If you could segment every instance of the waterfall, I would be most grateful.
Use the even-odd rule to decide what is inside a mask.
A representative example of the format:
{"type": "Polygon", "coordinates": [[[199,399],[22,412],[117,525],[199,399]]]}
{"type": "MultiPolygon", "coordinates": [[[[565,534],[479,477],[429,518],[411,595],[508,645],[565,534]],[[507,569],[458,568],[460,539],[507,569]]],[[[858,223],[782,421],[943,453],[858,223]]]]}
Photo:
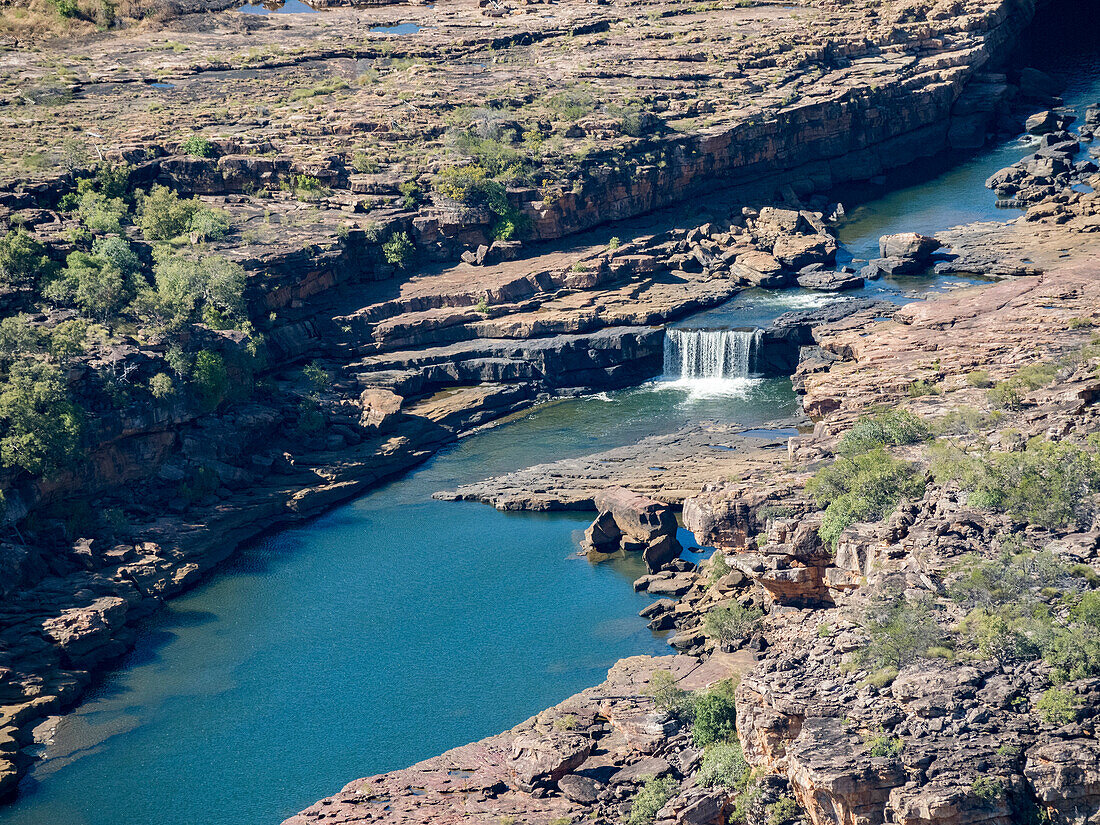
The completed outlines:
{"type": "Polygon", "coordinates": [[[715,379],[748,378],[752,373],[762,338],[762,330],[678,329],[667,329],[664,344],[664,374],[667,379],[715,379]]]}

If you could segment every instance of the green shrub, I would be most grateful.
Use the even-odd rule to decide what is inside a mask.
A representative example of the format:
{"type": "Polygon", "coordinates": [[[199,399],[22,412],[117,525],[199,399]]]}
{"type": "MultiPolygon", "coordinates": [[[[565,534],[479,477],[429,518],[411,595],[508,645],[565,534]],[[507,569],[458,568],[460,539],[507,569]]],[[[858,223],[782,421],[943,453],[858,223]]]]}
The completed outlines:
{"type": "Polygon", "coordinates": [[[207,255],[197,259],[180,254],[164,253],[159,256],[154,266],[155,289],[142,290],[131,309],[150,324],[168,329],[176,329],[200,317],[208,325],[218,328],[242,323],[245,318],[244,292],[245,274],[240,266],[221,256],[207,255]]]}
{"type": "Polygon", "coordinates": [[[187,224],[187,231],[199,241],[204,242],[210,240],[221,240],[228,234],[231,224],[228,213],[223,210],[212,209],[203,207],[193,214],[187,224]]]}
{"type": "Polygon", "coordinates": [[[386,261],[400,269],[407,269],[415,250],[413,244],[407,233],[403,231],[393,234],[382,246],[383,255],[386,261]]]}
{"type": "Polygon", "coordinates": [[[652,825],[656,820],[657,815],[661,808],[677,793],[679,786],[675,780],[669,777],[659,778],[651,777],[646,780],[641,788],[635,795],[632,802],[628,821],[629,825],[652,825]]]}
{"type": "Polygon", "coordinates": [[[162,372],[155,375],[149,380],[149,388],[153,397],[159,400],[171,397],[175,394],[175,389],[171,379],[167,374],[162,372]]]}
{"type": "Polygon", "coordinates": [[[891,758],[899,756],[902,751],[903,746],[900,738],[880,732],[880,733],[865,738],[865,744],[868,749],[870,756],[876,758],[891,758]]]}
{"type": "Polygon", "coordinates": [[[694,717],[694,707],[691,694],[677,686],[673,674],[667,670],[658,670],[652,674],[645,690],[645,695],[652,696],[657,709],[676,717],[685,722],[690,722],[694,717]]]}
{"type": "Polygon", "coordinates": [[[782,825],[795,819],[799,814],[799,809],[794,799],[787,797],[783,797],[775,802],[768,805],[766,809],[767,813],[767,825],[782,825]]]}
{"type": "Polygon", "coordinates": [[[931,395],[937,395],[941,393],[941,389],[935,382],[923,379],[912,381],[908,388],[908,395],[913,398],[931,395]]]}
{"type": "Polygon", "coordinates": [[[997,383],[988,393],[990,401],[996,405],[1011,409],[1019,409],[1022,405],[1024,396],[1027,392],[1036,390],[1051,383],[1056,377],[1058,370],[1058,365],[1047,362],[1037,362],[1020,370],[1011,378],[997,383]]]}
{"type": "Polygon", "coordinates": [[[228,375],[224,360],[220,354],[204,350],[197,353],[191,375],[192,387],[196,398],[202,410],[208,412],[215,410],[225,398],[228,390],[228,375]]]}
{"type": "Polygon", "coordinates": [[[205,158],[210,157],[214,154],[213,146],[209,141],[200,135],[196,134],[192,134],[183,141],[180,147],[180,151],[185,154],[192,156],[205,158]]]}
{"type": "Polygon", "coordinates": [[[123,221],[129,216],[129,210],[127,204],[120,198],[109,198],[99,192],[87,191],[80,198],[77,208],[77,212],[80,219],[89,230],[97,234],[121,234],[123,221]]]}
{"type": "Polygon", "coordinates": [[[932,472],[939,484],[955,481],[971,493],[970,502],[973,506],[993,508],[1044,527],[1057,528],[1088,518],[1081,508],[1086,497],[1100,489],[1100,457],[1092,443],[1085,447],[1069,442],[1056,442],[1036,437],[1029,442],[1025,451],[970,454],[942,450],[933,457],[932,472]]]}
{"type": "Polygon", "coordinates": [[[884,667],[873,672],[865,679],[865,683],[881,689],[891,684],[898,677],[898,669],[895,667],[884,667]]]}
{"type": "Polygon", "coordinates": [[[902,498],[918,498],[924,493],[925,479],[915,465],[894,458],[881,448],[858,455],[840,457],[830,465],[818,471],[805,488],[825,511],[820,534],[823,541],[834,549],[841,534],[849,525],[859,521],[876,521],[887,515],[902,498]]]}
{"type": "Polygon", "coordinates": [[[0,394],[0,457],[5,467],[19,467],[36,476],[49,476],[64,468],[70,468],[79,458],[83,427],[83,420],[79,410],[72,402],[60,371],[54,366],[34,360],[24,360],[14,364],[0,394]]]}
{"type": "Polygon", "coordinates": [[[740,743],[735,739],[728,742],[716,742],[706,748],[699,768],[695,778],[698,783],[705,787],[719,786],[737,790],[743,789],[747,784],[751,776],[751,770],[746,760],[740,743]]]}
{"type": "Polygon", "coordinates": [[[61,272],[43,288],[43,296],[56,303],[76,305],[86,314],[103,322],[115,316],[134,294],[135,284],[132,267],[136,267],[138,261],[124,240],[118,238],[108,239],[114,242],[103,246],[94,246],[91,254],[78,251],[70,253],[61,272]]]}
{"type": "Polygon", "coordinates": [[[694,720],[692,726],[694,746],[703,748],[715,742],[732,741],[736,735],[735,685],[732,680],[723,680],[701,694],[694,697],[694,720]]]}
{"type": "Polygon", "coordinates": [[[402,196],[402,205],[407,209],[415,209],[421,201],[422,197],[422,193],[418,184],[414,181],[407,181],[399,185],[399,190],[402,196]]]}
{"type": "Polygon", "coordinates": [[[931,437],[931,432],[928,426],[921,418],[906,410],[898,408],[860,418],[856,423],[841,439],[836,449],[839,455],[852,456],[887,446],[905,445],[924,441],[931,437]]]}
{"type": "Polygon", "coordinates": [[[1036,709],[1043,722],[1049,725],[1062,726],[1076,721],[1079,706],[1074,695],[1063,689],[1052,687],[1045,691],[1037,702],[1036,709]]]}
{"type": "Polygon", "coordinates": [[[972,796],[979,801],[987,805],[992,803],[1001,797],[1004,792],[1004,787],[1000,780],[992,777],[983,776],[974,780],[971,786],[970,791],[972,796]]]}
{"type": "Polygon", "coordinates": [[[988,370],[978,370],[970,371],[966,377],[967,383],[971,386],[977,388],[988,388],[992,386],[988,370]]]}
{"type": "Polygon", "coordinates": [[[863,626],[870,640],[856,658],[871,669],[877,670],[889,667],[898,670],[921,656],[940,639],[942,635],[932,615],[932,606],[929,599],[911,601],[904,594],[885,592],[875,597],[866,610],[863,619],[863,626]]]}
{"type": "Polygon", "coordinates": [[[706,635],[722,644],[733,642],[749,636],[758,626],[763,616],[763,612],[759,608],[751,607],[745,607],[736,602],[728,606],[712,608],[705,616],[703,628],[706,635]]]}
{"type": "Polygon", "coordinates": [[[182,199],[172,190],[167,187],[156,185],[140,201],[140,226],[145,240],[156,241],[166,241],[187,233],[193,215],[205,207],[196,199],[182,199]]]}
{"type": "Polygon", "coordinates": [[[51,271],[52,266],[45,247],[21,228],[10,231],[0,239],[0,285],[11,288],[15,287],[32,286],[51,271]]]}
{"type": "Polygon", "coordinates": [[[711,557],[708,574],[708,583],[713,586],[721,579],[731,572],[733,568],[729,564],[724,553],[720,551],[715,551],[711,557]]]}
{"type": "Polygon", "coordinates": [[[366,153],[362,151],[357,151],[352,154],[351,163],[352,167],[356,172],[363,173],[377,173],[379,166],[377,160],[366,153]]]}

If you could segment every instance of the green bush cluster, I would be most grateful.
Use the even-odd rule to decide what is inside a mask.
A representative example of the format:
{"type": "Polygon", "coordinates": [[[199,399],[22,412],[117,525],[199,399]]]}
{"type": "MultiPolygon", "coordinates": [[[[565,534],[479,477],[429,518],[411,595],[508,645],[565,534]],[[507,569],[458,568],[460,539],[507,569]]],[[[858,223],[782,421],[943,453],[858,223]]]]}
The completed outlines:
{"type": "Polygon", "coordinates": [[[1057,365],[1049,362],[1037,362],[1019,370],[1012,378],[996,383],[987,393],[990,400],[993,404],[1010,409],[1017,409],[1022,406],[1024,395],[1028,392],[1036,390],[1051,383],[1055,378],[1059,369],[1057,365]]]}
{"type": "Polygon", "coordinates": [[[673,779],[669,777],[658,778],[650,776],[635,795],[632,801],[628,821],[629,825],[653,825],[660,810],[675,795],[679,788],[679,784],[673,779]]]}
{"type": "Polygon", "coordinates": [[[882,519],[904,498],[919,498],[924,493],[925,481],[923,473],[912,463],[896,459],[880,447],[863,453],[839,457],[831,464],[819,470],[805,487],[819,506],[825,509],[820,535],[825,544],[835,548],[842,531],[852,524],[861,521],[876,521],[882,519]]]}
{"type": "Polygon", "coordinates": [[[930,599],[912,600],[900,592],[885,590],[875,596],[865,610],[862,625],[869,637],[868,644],[856,655],[856,660],[872,670],[892,669],[897,670],[925,655],[929,648],[935,645],[943,636],[934,618],[930,599]]]}
{"type": "Polygon", "coordinates": [[[1043,659],[1052,667],[1052,680],[1058,683],[1100,674],[1100,591],[1082,590],[1084,582],[1050,553],[1025,550],[1017,553],[1007,552],[996,559],[984,560],[969,558],[959,564],[963,574],[950,586],[951,597],[970,610],[958,629],[960,637],[978,655],[1007,664],[1043,659]]]}
{"type": "Polygon", "coordinates": [[[964,489],[970,491],[970,502],[973,506],[994,508],[1033,523],[1052,528],[1062,527],[1088,518],[1082,508],[1090,495],[1100,490],[1100,451],[1095,437],[1083,445],[1034,437],[1024,451],[967,453],[951,445],[941,444],[934,447],[931,468],[937,483],[957,482],[964,489]]]}
{"type": "Polygon", "coordinates": [[[703,628],[706,635],[722,644],[738,641],[750,635],[757,627],[763,617],[763,611],[755,607],[746,607],[736,602],[730,605],[712,608],[705,616],[703,628]]]}
{"type": "Polygon", "coordinates": [[[170,241],[185,234],[194,233],[204,240],[219,240],[228,233],[230,226],[228,218],[223,212],[211,209],[196,198],[184,199],[167,187],[156,185],[139,200],[140,227],[146,240],[155,241],[170,241]]]}
{"type": "Polygon", "coordinates": [[[732,680],[723,680],[704,692],[692,693],[677,687],[672,672],[665,670],[658,670],[651,677],[645,693],[653,698],[657,708],[692,726],[693,739],[697,747],[705,747],[714,743],[735,741],[736,733],[735,684],[732,680]]]}
{"type": "Polygon", "coordinates": [[[26,360],[14,363],[0,391],[0,422],[3,434],[0,438],[0,459],[6,467],[19,467],[35,475],[50,476],[72,465],[80,454],[84,427],[82,414],[71,399],[59,368],[55,365],[36,360],[26,360]]]}
{"type": "Polygon", "coordinates": [[[415,252],[415,248],[411,240],[405,231],[393,233],[382,245],[383,255],[386,261],[400,269],[406,269],[409,265],[415,252]]]}
{"type": "Polygon", "coordinates": [[[16,228],[0,238],[0,286],[10,288],[33,287],[52,270],[52,264],[46,252],[46,248],[24,230],[16,228]]]}
{"type": "Polygon", "coordinates": [[[838,455],[853,456],[881,447],[904,445],[925,441],[931,437],[931,430],[924,420],[909,411],[900,408],[860,417],[856,423],[840,440],[837,447],[838,455]]]}
{"type": "Polygon", "coordinates": [[[751,769],[746,760],[741,745],[735,738],[729,741],[711,743],[706,749],[695,777],[697,783],[705,787],[718,786],[740,791],[746,787],[751,778],[751,769]]]}

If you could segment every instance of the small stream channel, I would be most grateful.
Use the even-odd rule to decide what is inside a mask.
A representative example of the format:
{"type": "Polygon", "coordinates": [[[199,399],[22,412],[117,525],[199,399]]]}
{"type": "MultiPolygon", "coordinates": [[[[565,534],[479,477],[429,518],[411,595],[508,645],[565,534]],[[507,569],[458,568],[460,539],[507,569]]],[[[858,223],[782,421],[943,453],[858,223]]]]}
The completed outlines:
{"type": "MultiPolygon", "coordinates": [[[[271,825],[357,777],[400,767],[508,727],[602,679],[611,663],[626,655],[669,652],[662,634],[650,633],[636,614],[651,598],[632,591],[629,582],[644,571],[637,558],[594,565],[574,554],[589,514],[505,514],[483,505],[432,501],[432,492],[538,463],[598,451],[709,419],[763,428],[798,409],[788,380],[726,376],[717,381],[658,381],[639,388],[549,404],[457,443],[416,471],[307,525],[279,532],[248,547],[208,582],[176,600],[144,626],[136,649],[62,723],[44,761],[26,778],[18,801],[0,810],[1,825],[271,825]]],[[[840,236],[852,258],[874,257],[879,235],[902,230],[933,232],[966,221],[1015,217],[995,209],[984,178],[1028,151],[1016,141],[994,147],[933,177],[856,206],[840,236]]],[[[760,327],[782,312],[848,298],[798,290],[775,293],[750,289],[725,305],[676,326],[694,329],[760,327]]],[[[901,302],[968,283],[967,279],[924,277],[870,282],[858,295],[901,302]]],[[[1099,67],[1069,58],[1051,69],[1072,72],[1066,104],[1079,105],[1100,98],[1099,67]]]]}

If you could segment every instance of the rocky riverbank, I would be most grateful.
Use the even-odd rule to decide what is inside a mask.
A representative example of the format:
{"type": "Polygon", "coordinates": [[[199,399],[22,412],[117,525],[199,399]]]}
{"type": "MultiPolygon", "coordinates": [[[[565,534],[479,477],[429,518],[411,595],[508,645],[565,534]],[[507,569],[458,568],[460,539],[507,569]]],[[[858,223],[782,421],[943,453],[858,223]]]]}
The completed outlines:
{"type": "MultiPolygon", "coordinates": [[[[1093,778],[1100,769],[1094,730],[1096,676],[1025,649],[1004,650],[966,626],[1003,596],[996,581],[981,585],[973,571],[1022,576],[1015,598],[1065,605],[1088,602],[1099,559],[1093,509],[1062,523],[981,503],[964,478],[941,474],[936,450],[1025,456],[1043,441],[1076,446],[1097,432],[1094,325],[1100,281],[1094,266],[1059,269],[908,305],[890,321],[866,318],[815,331],[817,346],[833,360],[802,375],[804,405],[816,420],[813,434],[792,436],[784,452],[764,467],[754,453],[743,453],[734,476],[682,501],[684,524],[718,551],[702,568],[676,563],[637,584],[671,596],[642,611],[655,628],[672,629],[676,658],[627,660],[612,669],[609,680],[503,734],[402,771],[356,782],[288,822],[527,821],[623,821],[662,777],[672,777],[653,814],[657,822],[718,823],[734,811],[747,822],[1018,822],[1029,816],[1082,822],[1100,809],[1093,778]],[[920,469],[920,488],[879,522],[853,522],[839,533],[832,550],[820,536],[820,501],[803,489],[822,468],[852,455],[853,433],[891,451],[875,461],[913,460],[920,469]],[[662,669],[682,691],[706,697],[734,678],[738,744],[753,779],[745,784],[706,766],[715,745],[699,747],[697,728],[669,705],[662,669]],[[884,408],[928,428],[911,437],[877,436],[867,422],[882,421],[884,408]],[[750,631],[724,633],[709,616],[760,609],[750,631]],[[1002,400],[1009,389],[1020,392],[1007,406],[1002,400]]],[[[551,502],[582,504],[587,484],[632,479],[631,469],[599,479],[576,472],[583,461],[520,472],[500,484],[499,506],[549,507],[551,502]]],[[[644,442],[636,450],[650,461],[676,455],[692,436],[644,442]]],[[[651,480],[647,493],[674,502],[682,494],[651,480]]],[[[1016,624],[1017,645],[1036,638],[1016,624]]]]}

